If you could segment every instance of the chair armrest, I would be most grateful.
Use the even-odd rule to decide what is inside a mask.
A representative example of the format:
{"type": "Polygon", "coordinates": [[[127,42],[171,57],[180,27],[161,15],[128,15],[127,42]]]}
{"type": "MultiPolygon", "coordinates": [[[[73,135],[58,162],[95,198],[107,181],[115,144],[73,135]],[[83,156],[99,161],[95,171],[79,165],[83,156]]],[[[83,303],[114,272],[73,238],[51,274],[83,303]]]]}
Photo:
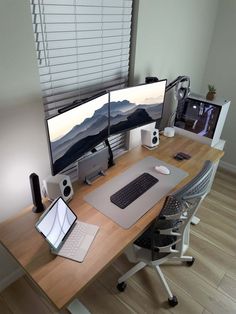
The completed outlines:
{"type": "Polygon", "coordinates": [[[187,216],[183,215],[184,212],[179,212],[179,213],[171,215],[162,215],[161,217],[167,220],[176,220],[180,219],[185,220],[187,219],[187,216]]]}
{"type": "Polygon", "coordinates": [[[170,235],[177,236],[181,236],[181,233],[175,232],[172,230],[175,228],[172,228],[168,229],[163,229],[158,231],[159,234],[162,235],[170,235]]]}
{"type": "Polygon", "coordinates": [[[178,220],[177,223],[174,219],[175,224],[171,226],[169,226],[165,228],[161,226],[157,227],[157,229],[153,232],[163,235],[174,235],[178,236],[181,235],[179,232],[175,231],[174,230],[180,227],[184,223],[183,220],[178,220]]]}
{"type": "Polygon", "coordinates": [[[181,239],[177,239],[177,240],[170,244],[166,246],[158,247],[160,246],[153,246],[153,250],[162,253],[169,253],[176,252],[176,253],[180,251],[173,249],[172,250],[172,246],[176,244],[181,241],[181,239]]]}

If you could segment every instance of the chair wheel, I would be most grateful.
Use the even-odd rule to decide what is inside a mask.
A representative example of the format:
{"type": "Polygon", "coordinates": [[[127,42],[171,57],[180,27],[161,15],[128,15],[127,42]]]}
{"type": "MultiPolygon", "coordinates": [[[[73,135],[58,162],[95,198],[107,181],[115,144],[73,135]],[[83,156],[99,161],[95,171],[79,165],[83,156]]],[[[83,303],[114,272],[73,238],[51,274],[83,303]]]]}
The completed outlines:
{"type": "Polygon", "coordinates": [[[177,300],[176,296],[173,296],[171,300],[169,297],[168,301],[169,305],[173,307],[177,305],[178,304],[178,300],[177,300]]]}
{"type": "Polygon", "coordinates": [[[190,267],[191,266],[194,264],[195,260],[194,256],[192,259],[192,261],[188,261],[187,260],[186,265],[190,267]]]}
{"type": "Polygon", "coordinates": [[[117,284],[117,288],[120,292],[124,292],[127,286],[128,285],[124,282],[119,283],[117,284]]]}

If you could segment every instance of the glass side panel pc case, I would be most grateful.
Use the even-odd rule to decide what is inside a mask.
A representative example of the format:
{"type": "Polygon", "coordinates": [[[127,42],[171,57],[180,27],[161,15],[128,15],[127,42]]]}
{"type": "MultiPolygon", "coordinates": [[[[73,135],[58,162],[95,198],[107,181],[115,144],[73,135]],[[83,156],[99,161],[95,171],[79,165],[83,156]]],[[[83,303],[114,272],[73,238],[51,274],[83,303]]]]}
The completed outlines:
{"type": "Polygon", "coordinates": [[[175,121],[175,125],[176,133],[182,134],[193,139],[209,145],[213,147],[219,143],[222,131],[230,104],[230,101],[223,100],[217,99],[214,101],[209,101],[201,96],[192,94],[183,102],[179,102],[176,113],[175,121]]]}
{"type": "Polygon", "coordinates": [[[110,92],[110,135],[117,134],[147,124],[154,122],[161,122],[162,114],[164,103],[166,83],[166,80],[162,80],[157,82],[143,85],[141,85],[113,91],[110,92]]]}
{"type": "Polygon", "coordinates": [[[56,116],[47,119],[46,124],[48,132],[51,163],[52,174],[55,175],[64,169],[104,140],[108,138],[109,116],[109,95],[108,93],[86,102],[56,116]]]}

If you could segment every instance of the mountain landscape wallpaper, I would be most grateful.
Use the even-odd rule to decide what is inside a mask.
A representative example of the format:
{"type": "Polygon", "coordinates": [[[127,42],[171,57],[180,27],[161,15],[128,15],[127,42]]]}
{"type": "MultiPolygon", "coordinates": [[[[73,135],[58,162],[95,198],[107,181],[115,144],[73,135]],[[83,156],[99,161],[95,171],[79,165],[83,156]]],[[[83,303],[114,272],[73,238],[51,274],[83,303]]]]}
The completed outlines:
{"type": "Polygon", "coordinates": [[[74,162],[84,154],[93,148],[108,137],[108,125],[109,105],[108,96],[105,95],[83,104],[60,115],[48,120],[48,125],[53,172],[55,174],[74,162]],[[56,132],[55,128],[59,128],[58,132],[56,132]]]}
{"type": "Polygon", "coordinates": [[[132,87],[121,90],[112,91],[110,94],[110,135],[114,134],[153,122],[161,118],[162,114],[165,91],[166,81],[160,81],[160,82],[132,87]]]}
{"type": "Polygon", "coordinates": [[[49,135],[52,165],[52,171],[54,175],[62,170],[82,156],[87,152],[106,139],[110,135],[122,132],[160,119],[162,115],[166,81],[160,81],[156,83],[142,85],[114,91],[103,95],[47,120],[48,131],[49,135]]]}

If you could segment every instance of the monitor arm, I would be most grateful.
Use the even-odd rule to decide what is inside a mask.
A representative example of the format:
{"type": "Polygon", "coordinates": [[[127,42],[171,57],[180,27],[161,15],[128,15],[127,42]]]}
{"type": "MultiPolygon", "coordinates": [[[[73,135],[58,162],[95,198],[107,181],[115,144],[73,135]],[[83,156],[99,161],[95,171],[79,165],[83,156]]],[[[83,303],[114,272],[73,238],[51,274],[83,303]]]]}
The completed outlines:
{"type": "Polygon", "coordinates": [[[113,166],[114,164],[115,166],[115,163],[113,157],[113,153],[108,139],[107,139],[104,141],[107,147],[108,147],[109,157],[108,162],[108,166],[109,168],[113,166]]]}
{"type": "Polygon", "coordinates": [[[176,106],[176,107],[170,114],[168,121],[168,126],[173,126],[177,108],[178,104],[178,103],[183,101],[187,98],[190,93],[190,78],[187,76],[178,76],[178,77],[168,84],[166,88],[166,92],[167,92],[173,88],[175,88],[174,93],[174,97],[173,102],[174,100],[174,106],[176,106]]]}
{"type": "Polygon", "coordinates": [[[175,91],[176,95],[177,98],[181,98],[177,100],[183,100],[182,98],[186,98],[190,92],[190,78],[187,76],[179,76],[171,82],[166,86],[166,92],[175,87],[175,91]],[[186,82],[187,86],[185,87],[184,88],[182,84],[184,83],[186,82]],[[181,92],[182,92],[181,96],[180,93],[181,92]],[[179,92],[179,90],[180,90],[182,91],[179,92]],[[183,94],[184,91],[184,96],[183,94]]]}

